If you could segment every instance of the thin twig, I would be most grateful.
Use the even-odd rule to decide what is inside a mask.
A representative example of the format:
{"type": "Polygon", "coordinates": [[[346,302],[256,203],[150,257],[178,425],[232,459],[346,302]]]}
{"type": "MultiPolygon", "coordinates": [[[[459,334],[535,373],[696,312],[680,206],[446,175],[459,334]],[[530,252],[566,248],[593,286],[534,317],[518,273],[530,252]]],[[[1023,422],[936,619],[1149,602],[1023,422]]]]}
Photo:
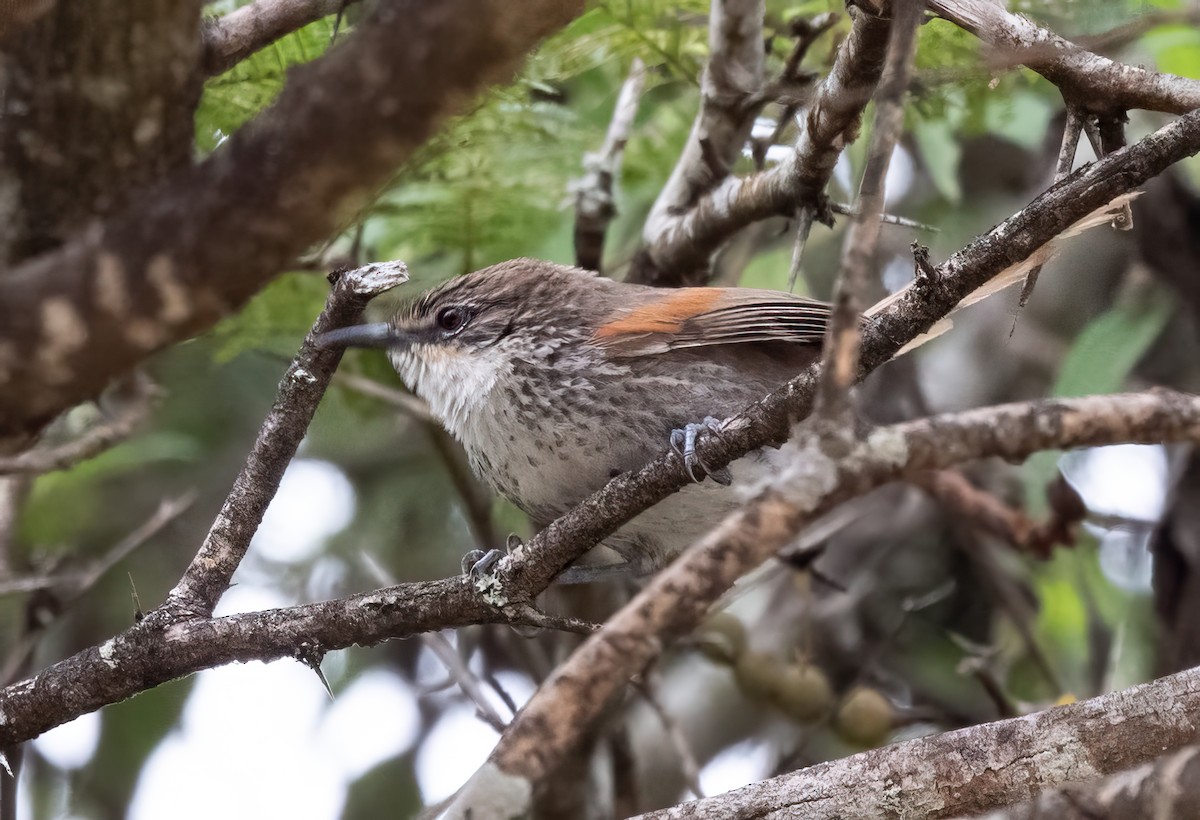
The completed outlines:
{"type": "Polygon", "coordinates": [[[911,78],[917,30],[924,12],[924,3],[919,0],[895,0],[891,5],[891,28],[883,78],[876,94],[876,109],[867,160],[859,190],[857,216],[852,219],[845,241],[845,250],[833,301],[834,305],[822,358],[822,375],[816,411],[826,419],[837,418],[848,410],[848,391],[857,378],[858,352],[861,339],[861,316],[868,287],[868,271],[875,255],[884,207],[886,177],[891,158],[903,128],[903,99],[911,78]]]}
{"type": "Polygon", "coordinates": [[[356,374],[339,371],[334,374],[333,383],[339,386],[384,402],[410,416],[423,422],[436,422],[435,418],[430,411],[426,402],[406,391],[385,385],[372,379],[356,374]]]}
{"type": "Polygon", "coordinates": [[[803,256],[815,217],[815,207],[811,205],[805,205],[800,208],[796,218],[795,237],[788,277],[788,291],[793,292],[801,270],[803,256]]]}
{"type": "MultiPolygon", "coordinates": [[[[1063,135],[1054,173],[1053,183],[1057,183],[1071,172],[1077,152],[1080,135],[1087,117],[1073,106],[1068,105],[1066,111],[1066,118],[1063,135]]],[[[1018,303],[1018,312],[1025,307],[1032,294],[1043,266],[1036,265],[1027,272],[1018,303]]],[[[1010,337],[1016,329],[1016,316],[1010,331],[1010,337]]]]}
{"type": "Polygon", "coordinates": [[[429,633],[422,636],[422,642],[441,662],[453,680],[457,683],[464,694],[476,706],[476,715],[499,733],[503,733],[507,723],[497,711],[484,692],[480,681],[468,667],[454,646],[440,633],[429,633]]]}
{"type": "Polygon", "coordinates": [[[281,380],[276,400],[264,421],[252,449],[208,535],[164,605],[147,616],[173,620],[179,616],[210,615],[216,603],[227,588],[251,541],[307,428],[341,358],[342,350],[318,348],[315,341],[319,334],[357,321],[370,299],[407,280],[407,266],[402,262],[378,263],[331,275],[333,286],[325,306],[281,380]]]}
{"type": "Polygon", "coordinates": [[[653,670],[647,672],[642,681],[633,685],[659,720],[678,756],[685,782],[696,797],[702,798],[705,796],[700,779],[700,765],[680,724],[665,707],[658,695],[663,683],[661,673],[653,670]]]}
{"type": "MultiPolygon", "coordinates": [[[[938,233],[941,229],[936,226],[898,215],[882,213],[878,216],[883,223],[912,228],[927,232],[938,233]]],[[[830,201],[828,204],[830,211],[836,214],[854,217],[858,217],[860,212],[848,204],[830,201]]]]}
{"type": "Polygon", "coordinates": [[[136,374],[127,381],[127,387],[111,397],[121,405],[112,418],[95,423],[75,439],[50,448],[36,448],[15,456],[0,457],[0,474],[40,474],[67,469],[81,462],[94,457],[131,436],[151,414],[158,392],[149,378],[142,374],[136,374]]]}
{"type": "MultiPolygon", "coordinates": [[[[709,19],[709,62],[701,79],[701,102],[689,138],[671,175],[657,197],[645,222],[644,237],[647,244],[653,244],[661,232],[681,213],[691,208],[699,198],[728,176],[750,134],[757,112],[765,101],[751,102],[752,97],[762,89],[765,58],[763,43],[764,0],[711,0],[709,19]]],[[[636,269],[630,273],[632,282],[640,279],[636,269]]]]}
{"type": "Polygon", "coordinates": [[[1087,511],[1077,493],[1061,479],[1050,487],[1053,500],[1051,516],[1043,523],[1035,522],[1021,511],[1006,504],[992,494],[973,485],[962,472],[955,470],[942,470],[914,477],[914,482],[949,509],[963,516],[984,530],[1002,539],[1014,548],[1029,552],[1039,558],[1048,558],[1055,546],[1062,544],[1070,546],[1075,543],[1075,530],[1087,511]]]}
{"type": "Polygon", "coordinates": [[[575,212],[574,241],[577,267],[601,272],[604,244],[609,225],[617,213],[614,196],[614,185],[619,176],[625,146],[632,130],[645,80],[646,67],[638,57],[633,59],[629,73],[620,90],[603,145],[598,152],[585,154],[583,160],[585,175],[572,183],[569,190],[575,195],[575,212]]]}
{"type": "MultiPolygon", "coordinates": [[[[115,566],[151,540],[192,506],[198,496],[197,491],[191,490],[176,498],[162,501],[153,515],[99,558],[83,568],[72,572],[34,578],[18,579],[0,586],[0,596],[16,591],[29,592],[47,589],[54,591],[56,620],[91,589],[115,566]]],[[[17,645],[9,654],[0,670],[0,683],[6,685],[26,673],[27,662],[41,636],[53,621],[46,621],[22,635],[17,645]]]]}

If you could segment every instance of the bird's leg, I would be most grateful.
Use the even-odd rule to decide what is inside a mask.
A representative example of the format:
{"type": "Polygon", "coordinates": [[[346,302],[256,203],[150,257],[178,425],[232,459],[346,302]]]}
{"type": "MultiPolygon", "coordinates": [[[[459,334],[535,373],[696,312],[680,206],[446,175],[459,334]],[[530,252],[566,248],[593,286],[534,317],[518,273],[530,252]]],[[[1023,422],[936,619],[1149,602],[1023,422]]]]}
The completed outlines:
{"type": "Polygon", "coordinates": [[[697,483],[702,482],[705,474],[716,482],[725,486],[730,486],[733,477],[727,467],[714,471],[705,464],[696,451],[696,443],[698,435],[703,432],[710,432],[720,437],[722,421],[707,415],[701,423],[690,423],[681,428],[672,430],[670,437],[670,447],[682,460],[689,477],[697,483]],[[697,466],[701,469],[702,473],[698,478],[695,471],[697,466]]]}

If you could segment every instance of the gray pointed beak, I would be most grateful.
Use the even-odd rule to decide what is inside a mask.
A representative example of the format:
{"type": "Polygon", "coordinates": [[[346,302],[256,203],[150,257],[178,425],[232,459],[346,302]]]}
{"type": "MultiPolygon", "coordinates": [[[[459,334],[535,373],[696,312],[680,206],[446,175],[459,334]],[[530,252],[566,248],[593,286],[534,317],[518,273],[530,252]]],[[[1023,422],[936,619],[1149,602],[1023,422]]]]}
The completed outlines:
{"type": "Polygon", "coordinates": [[[411,339],[408,334],[387,323],[374,323],[345,327],[326,332],[317,337],[316,342],[317,346],[324,349],[353,347],[370,348],[390,348],[408,343],[411,339]]]}

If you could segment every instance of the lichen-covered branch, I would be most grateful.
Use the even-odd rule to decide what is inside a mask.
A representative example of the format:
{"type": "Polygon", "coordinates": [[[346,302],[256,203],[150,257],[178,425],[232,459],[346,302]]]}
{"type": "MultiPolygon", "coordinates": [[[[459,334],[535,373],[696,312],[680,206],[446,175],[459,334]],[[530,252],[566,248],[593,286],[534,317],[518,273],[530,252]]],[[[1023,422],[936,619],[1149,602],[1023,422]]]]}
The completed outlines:
{"type": "MultiPolygon", "coordinates": [[[[690,135],[669,179],[657,197],[645,222],[642,237],[651,246],[681,213],[685,213],[705,194],[727,177],[746,143],[761,103],[755,106],[752,101],[764,84],[763,0],[712,0],[709,18],[710,59],[701,79],[701,104],[690,135]]],[[[638,281],[639,269],[634,269],[632,279],[638,281]]]]}
{"type": "Polygon", "coordinates": [[[1009,809],[988,818],[1115,818],[1192,816],[1191,810],[1156,813],[1154,807],[1196,807],[1197,758],[1194,746],[1160,761],[1101,781],[1102,777],[1142,764],[1193,742],[1200,715],[1200,670],[1190,670],[1143,685],[1038,713],[903,742],[813,766],[720,795],[639,816],[639,820],[682,820],[686,818],[737,818],[811,820],[833,816],[937,818],[967,816],[1034,797],[1042,791],[1073,782],[1085,784],[1041,797],[1024,809],[1009,809]]]}

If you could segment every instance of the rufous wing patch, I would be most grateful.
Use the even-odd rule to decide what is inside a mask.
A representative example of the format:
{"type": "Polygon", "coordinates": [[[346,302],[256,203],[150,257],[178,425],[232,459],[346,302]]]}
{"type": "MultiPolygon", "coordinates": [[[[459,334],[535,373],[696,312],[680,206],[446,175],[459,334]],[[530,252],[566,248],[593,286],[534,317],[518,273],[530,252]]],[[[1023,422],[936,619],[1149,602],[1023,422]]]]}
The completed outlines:
{"type": "Polygon", "coordinates": [[[622,337],[638,337],[650,334],[667,334],[679,332],[685,321],[714,309],[721,297],[722,290],[717,288],[694,287],[677,289],[666,293],[663,297],[628,311],[621,311],[611,320],[601,325],[594,333],[594,338],[603,343],[619,342],[622,337]]]}

